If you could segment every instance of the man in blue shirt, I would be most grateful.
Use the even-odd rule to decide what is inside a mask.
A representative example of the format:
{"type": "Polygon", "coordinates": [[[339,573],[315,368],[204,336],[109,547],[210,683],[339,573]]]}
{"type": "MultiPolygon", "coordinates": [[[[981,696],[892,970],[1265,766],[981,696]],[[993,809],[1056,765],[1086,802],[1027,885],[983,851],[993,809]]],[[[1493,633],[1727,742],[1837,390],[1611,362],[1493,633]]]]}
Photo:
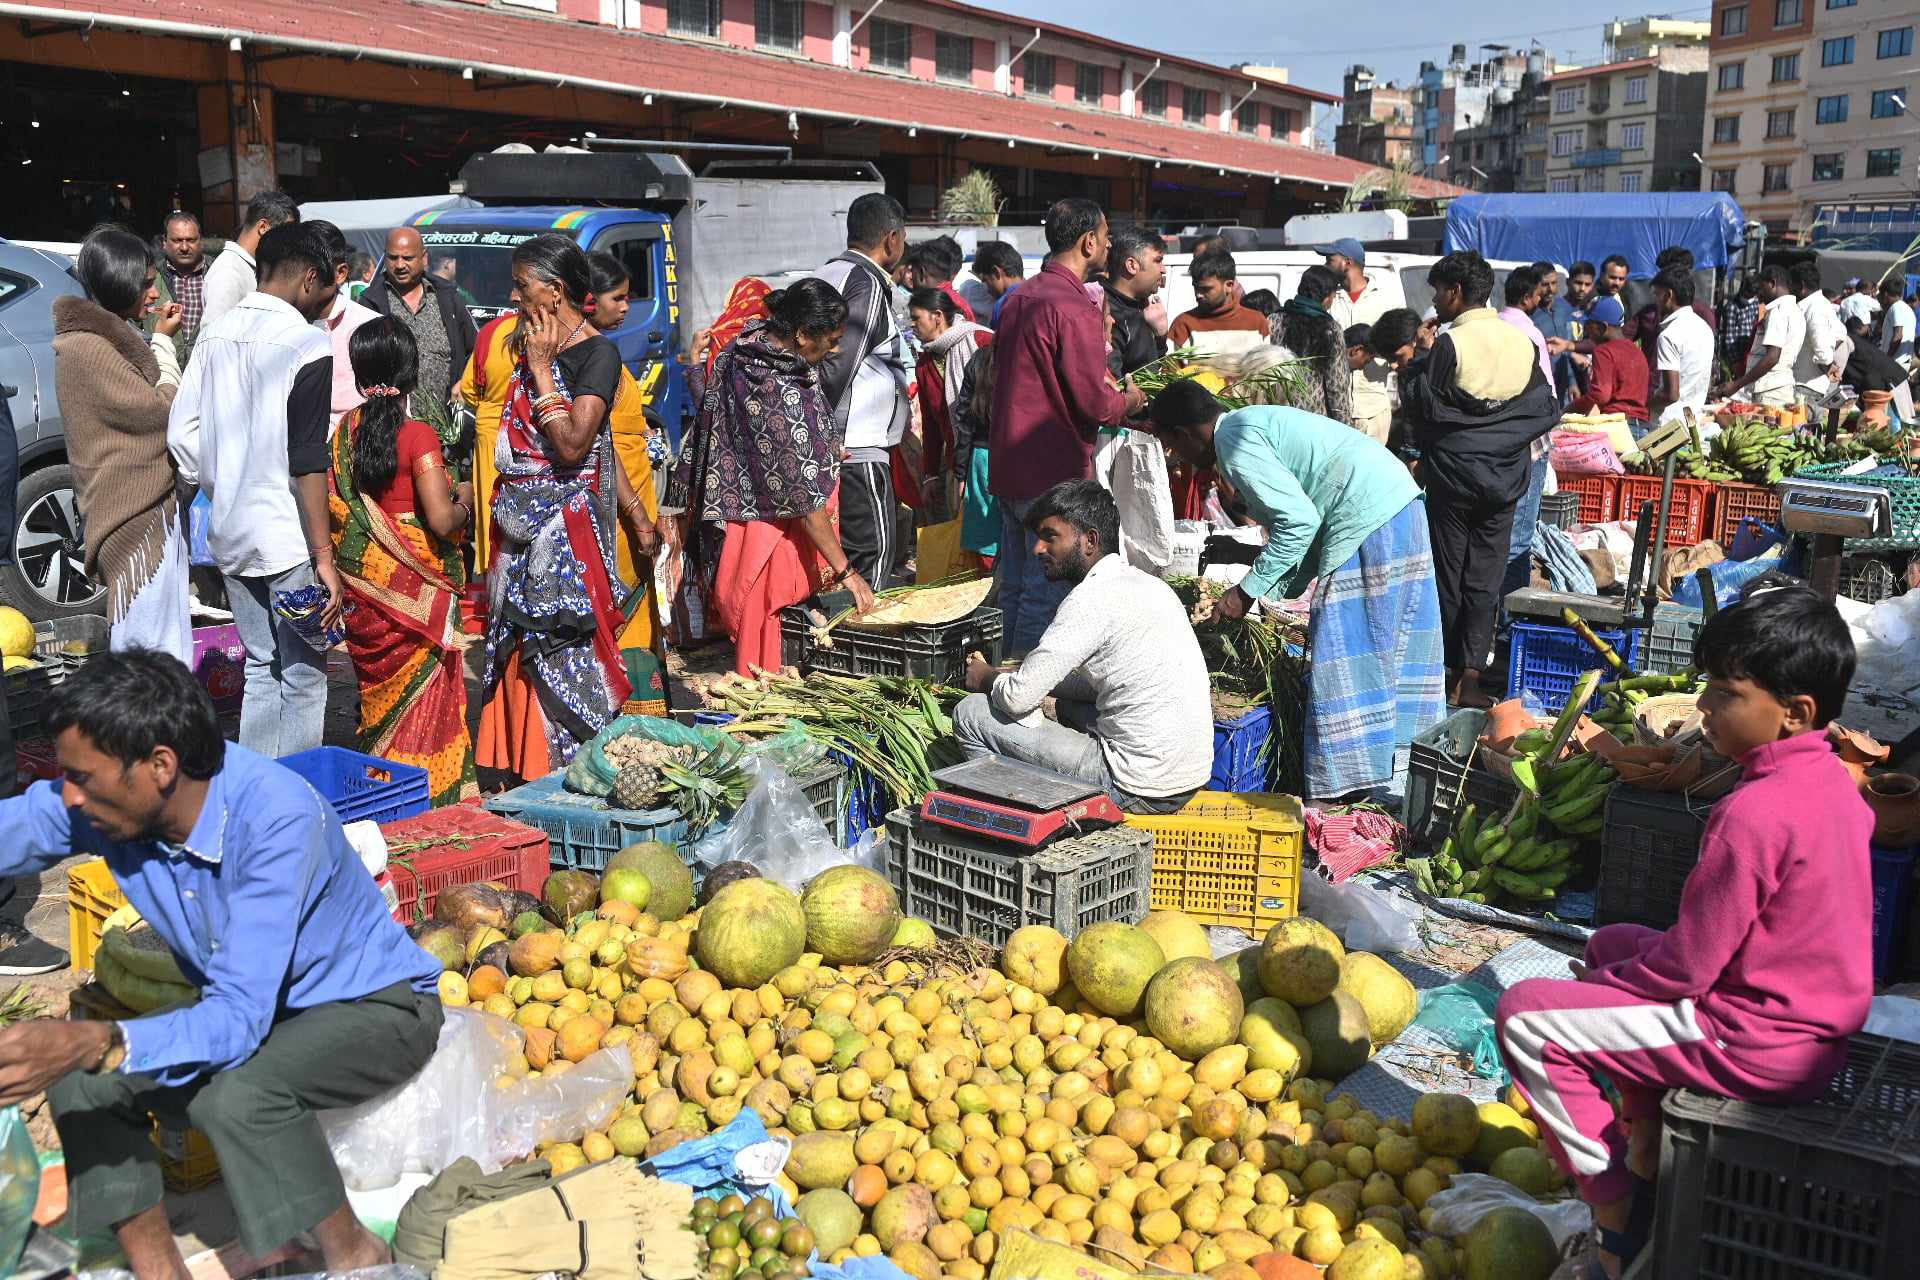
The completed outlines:
{"type": "Polygon", "coordinates": [[[73,1224],[82,1235],[111,1226],[140,1280],[187,1274],[161,1203],[162,1183],[149,1112],[191,1124],[209,1136],[233,1201],[242,1246],[259,1257],[311,1229],[332,1272],[385,1263],[386,1248],[355,1219],[315,1112],[364,1102],[410,1079],[434,1052],[443,1015],[435,991],[440,967],[396,924],[329,806],[298,775],[221,737],[210,701],[183,663],[155,651],[131,650],[97,656],[63,685],[48,719],[63,777],[0,803],[0,876],[40,871],[76,854],[102,856],[129,901],[166,944],[200,996],[196,1002],[117,1022],[34,1020],[0,1031],[0,1106],[46,1090],[68,1164],[73,1224]]]}

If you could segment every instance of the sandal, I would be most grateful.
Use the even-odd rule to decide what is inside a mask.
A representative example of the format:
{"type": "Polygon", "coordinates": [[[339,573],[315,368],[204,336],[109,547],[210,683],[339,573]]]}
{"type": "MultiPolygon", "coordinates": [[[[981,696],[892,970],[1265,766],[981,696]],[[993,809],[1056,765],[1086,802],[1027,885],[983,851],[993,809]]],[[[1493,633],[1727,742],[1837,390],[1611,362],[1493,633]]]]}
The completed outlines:
{"type": "Polygon", "coordinates": [[[1596,1231],[1599,1249],[1620,1259],[1620,1273],[1623,1277],[1630,1271],[1638,1257],[1651,1240],[1657,1206],[1654,1190],[1654,1183],[1636,1174],[1633,1178],[1634,1186],[1628,1224],[1624,1230],[1616,1231],[1598,1227],[1596,1231]]]}

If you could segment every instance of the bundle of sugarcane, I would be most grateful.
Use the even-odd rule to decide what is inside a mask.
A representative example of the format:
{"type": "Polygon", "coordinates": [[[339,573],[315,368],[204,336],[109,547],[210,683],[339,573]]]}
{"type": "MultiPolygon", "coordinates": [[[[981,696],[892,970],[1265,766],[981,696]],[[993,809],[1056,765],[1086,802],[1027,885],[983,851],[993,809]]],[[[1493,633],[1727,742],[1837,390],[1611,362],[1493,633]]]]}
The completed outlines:
{"type": "Polygon", "coordinates": [[[1182,347],[1131,374],[1130,378],[1150,399],[1170,383],[1187,377],[1200,382],[1228,412],[1257,404],[1289,405],[1301,402],[1311,360],[1289,357],[1272,345],[1262,345],[1248,351],[1200,356],[1192,346],[1182,347]]]}

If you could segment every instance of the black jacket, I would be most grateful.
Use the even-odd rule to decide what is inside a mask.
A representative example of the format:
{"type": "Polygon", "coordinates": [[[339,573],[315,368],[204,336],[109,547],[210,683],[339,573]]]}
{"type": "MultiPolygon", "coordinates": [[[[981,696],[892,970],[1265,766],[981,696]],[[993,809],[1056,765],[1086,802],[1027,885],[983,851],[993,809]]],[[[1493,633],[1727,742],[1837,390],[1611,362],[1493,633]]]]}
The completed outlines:
{"type": "MultiPolygon", "coordinates": [[[[450,352],[450,366],[453,385],[458,385],[476,345],[476,325],[454,285],[430,274],[425,279],[425,284],[433,293],[446,329],[450,352]]],[[[382,271],[362,294],[358,302],[384,315],[393,316],[393,301],[387,276],[382,271]]]]}
{"type": "Polygon", "coordinates": [[[1905,368],[1888,353],[1867,338],[1856,342],[1843,371],[1842,381],[1857,391],[1891,391],[1908,380],[1910,376],[1905,368]]]}
{"type": "Polygon", "coordinates": [[[1450,335],[1441,334],[1430,351],[1399,375],[1402,406],[1421,454],[1423,478],[1429,491],[1469,501],[1498,505],[1517,502],[1526,492],[1531,468],[1529,445],[1559,421],[1557,397],[1536,364],[1525,391],[1501,402],[1486,401],[1462,391],[1456,382],[1455,348],[1450,335]]]}
{"type": "Polygon", "coordinates": [[[1109,366],[1116,376],[1126,375],[1153,362],[1166,353],[1166,341],[1152,330],[1144,315],[1145,303],[1137,301],[1107,285],[1105,289],[1109,310],[1114,320],[1113,347],[1109,354],[1109,366]]]}

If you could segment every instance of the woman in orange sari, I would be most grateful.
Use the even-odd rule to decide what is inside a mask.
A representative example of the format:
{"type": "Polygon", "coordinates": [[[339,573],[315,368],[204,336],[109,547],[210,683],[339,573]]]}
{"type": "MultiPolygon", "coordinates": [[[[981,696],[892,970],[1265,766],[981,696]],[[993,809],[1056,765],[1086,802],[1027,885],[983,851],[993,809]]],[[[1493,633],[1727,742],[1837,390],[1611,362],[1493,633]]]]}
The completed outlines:
{"type": "Polygon", "coordinates": [[[462,545],[473,523],[473,495],[468,483],[450,484],[438,436],[431,425],[406,417],[408,398],[417,383],[418,352],[410,331],[389,317],[380,317],[359,327],[348,344],[356,385],[366,403],[346,415],[332,441],[330,506],[336,563],[347,589],[346,642],[358,676],[361,696],[360,748],[370,754],[427,769],[433,805],[447,804],[477,794],[474,756],[467,726],[460,601],[466,580],[462,545]]]}

